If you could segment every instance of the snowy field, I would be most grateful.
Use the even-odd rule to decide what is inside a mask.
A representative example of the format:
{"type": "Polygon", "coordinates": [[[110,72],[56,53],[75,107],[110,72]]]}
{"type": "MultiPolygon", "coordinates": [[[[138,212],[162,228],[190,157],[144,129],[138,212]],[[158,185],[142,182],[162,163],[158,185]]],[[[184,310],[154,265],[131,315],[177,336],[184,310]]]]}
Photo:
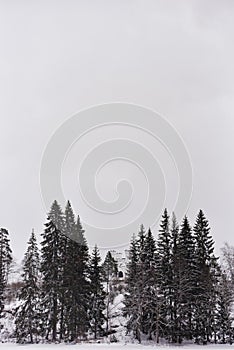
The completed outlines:
{"type": "Polygon", "coordinates": [[[163,345],[147,345],[127,344],[87,344],[65,345],[57,345],[53,344],[47,345],[26,345],[8,344],[0,344],[0,350],[6,349],[7,350],[14,350],[18,349],[23,350],[31,349],[36,350],[67,350],[72,347],[82,350],[121,350],[144,350],[142,349],[149,350],[154,350],[158,348],[163,349],[168,348],[172,349],[176,349],[180,348],[189,350],[196,349],[234,349],[234,345],[230,346],[231,345],[206,345],[208,346],[194,345],[173,346],[163,345]]]}

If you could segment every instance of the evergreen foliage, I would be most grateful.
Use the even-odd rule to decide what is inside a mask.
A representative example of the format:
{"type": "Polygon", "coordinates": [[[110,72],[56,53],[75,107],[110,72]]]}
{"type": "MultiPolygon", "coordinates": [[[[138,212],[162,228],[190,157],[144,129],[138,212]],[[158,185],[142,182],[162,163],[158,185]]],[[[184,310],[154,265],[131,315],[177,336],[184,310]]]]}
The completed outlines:
{"type": "MultiPolygon", "coordinates": [[[[211,235],[209,224],[202,210],[198,213],[194,227],[192,228],[186,215],[179,226],[174,214],[170,217],[166,209],[163,213],[157,238],[155,238],[151,230],[146,231],[142,224],[138,233],[131,241],[127,266],[126,278],[118,279],[118,264],[111,251],[107,252],[103,264],[96,245],[90,257],[87,243],[79,215],[77,219],[68,200],[64,213],[58,203],[54,201],[51,207],[42,237],[40,256],[34,232],[31,234],[23,262],[23,272],[14,315],[15,319],[14,335],[18,343],[55,342],[64,342],[74,343],[89,338],[98,339],[109,336],[110,341],[118,341],[111,323],[113,300],[116,295],[124,291],[124,308],[122,312],[126,320],[126,332],[140,342],[147,340],[157,343],[161,341],[180,344],[185,341],[201,344],[215,343],[232,344],[234,336],[232,312],[233,302],[233,249],[226,244],[223,250],[226,271],[222,269],[214,252],[214,242],[211,235]]],[[[12,254],[7,230],[0,228],[0,317],[5,316],[9,272],[12,262],[12,254]]]]}
{"type": "Polygon", "coordinates": [[[65,270],[65,287],[66,291],[65,298],[65,309],[64,313],[65,323],[65,339],[70,342],[73,342],[85,337],[89,327],[88,318],[88,313],[90,293],[90,288],[88,280],[88,265],[89,259],[87,243],[84,237],[84,232],[79,217],[76,223],[75,218],[70,202],[68,202],[65,211],[65,231],[68,237],[66,253],[67,256],[65,270]]]}
{"type": "Polygon", "coordinates": [[[41,315],[39,307],[38,307],[40,299],[39,272],[40,267],[39,262],[39,255],[37,243],[34,233],[32,232],[24,259],[22,279],[23,285],[20,290],[18,298],[20,302],[19,306],[16,310],[16,317],[15,321],[16,327],[15,333],[16,337],[18,343],[31,343],[37,342],[40,333],[41,319],[41,315]]]}
{"type": "Polygon", "coordinates": [[[112,280],[117,278],[118,270],[118,265],[116,261],[113,257],[110,251],[108,251],[104,260],[102,267],[103,280],[105,284],[106,288],[105,287],[106,299],[106,313],[105,311],[106,317],[106,334],[110,333],[109,332],[109,330],[110,308],[112,290],[112,280]]]}
{"type": "Polygon", "coordinates": [[[0,232],[0,317],[1,319],[4,315],[5,295],[5,294],[7,286],[9,273],[12,262],[12,252],[10,246],[9,234],[7,230],[1,227],[0,232]]]}
{"type": "Polygon", "coordinates": [[[214,243],[210,234],[209,224],[203,212],[199,211],[194,228],[192,229],[187,217],[185,215],[180,228],[173,213],[171,222],[166,209],[162,216],[158,238],[156,244],[150,229],[146,235],[142,225],[137,238],[133,237],[130,248],[130,258],[127,271],[125,305],[124,313],[127,318],[127,333],[131,333],[140,343],[142,338],[153,339],[158,343],[160,338],[172,343],[181,343],[185,340],[203,344],[213,342],[232,342],[233,332],[231,314],[232,297],[230,283],[220,269],[218,259],[214,254],[214,243]]]}
{"type": "Polygon", "coordinates": [[[91,257],[89,269],[90,289],[90,303],[89,318],[91,329],[91,331],[94,335],[94,340],[104,335],[104,330],[103,325],[106,319],[104,315],[105,305],[105,300],[106,294],[104,290],[102,275],[103,276],[101,264],[101,258],[97,246],[95,246],[91,257]]]}
{"type": "Polygon", "coordinates": [[[232,328],[233,317],[232,316],[232,312],[233,294],[231,288],[231,284],[224,272],[221,272],[219,278],[217,289],[217,310],[216,314],[214,332],[215,330],[215,341],[217,344],[217,340],[223,344],[229,343],[232,344],[234,340],[234,336],[232,328]]]}

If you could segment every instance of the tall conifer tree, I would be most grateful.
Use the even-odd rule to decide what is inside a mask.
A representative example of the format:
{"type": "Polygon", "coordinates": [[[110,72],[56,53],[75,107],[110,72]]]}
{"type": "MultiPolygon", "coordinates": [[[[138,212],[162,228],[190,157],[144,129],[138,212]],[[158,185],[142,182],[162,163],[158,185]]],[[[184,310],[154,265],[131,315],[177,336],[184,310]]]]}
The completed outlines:
{"type": "Polygon", "coordinates": [[[209,224],[202,210],[200,210],[197,216],[196,222],[194,227],[195,243],[196,269],[197,270],[196,287],[195,314],[195,326],[196,342],[206,344],[211,341],[212,331],[212,325],[214,322],[217,296],[215,287],[217,283],[217,259],[214,255],[214,242],[210,233],[210,229],[209,224]]]}
{"type": "Polygon", "coordinates": [[[88,280],[88,263],[89,259],[87,243],[84,237],[84,232],[79,218],[75,223],[75,217],[70,203],[68,200],[65,211],[65,231],[68,237],[67,250],[67,257],[65,269],[65,286],[67,290],[65,299],[66,308],[65,312],[66,334],[65,339],[71,342],[76,342],[78,338],[81,338],[85,336],[89,326],[88,319],[88,311],[90,290],[88,280]]]}
{"type": "Polygon", "coordinates": [[[181,330],[180,317],[179,313],[180,309],[180,295],[181,271],[180,266],[179,249],[178,244],[179,246],[179,226],[175,215],[173,212],[172,216],[171,227],[171,235],[172,245],[171,249],[172,253],[172,285],[173,313],[173,317],[171,327],[171,338],[173,343],[181,343],[182,339],[181,330]]]}
{"type": "Polygon", "coordinates": [[[212,328],[215,332],[215,342],[217,342],[217,335],[219,340],[223,344],[228,343],[232,344],[234,340],[234,335],[232,327],[232,323],[234,318],[232,316],[232,304],[234,300],[232,290],[232,285],[224,272],[221,272],[219,278],[217,286],[217,310],[215,320],[215,327],[212,328]]]}
{"type": "Polygon", "coordinates": [[[112,284],[113,280],[117,278],[118,270],[118,264],[117,262],[112,255],[110,251],[108,251],[105,257],[104,261],[102,265],[103,280],[105,285],[106,301],[106,334],[110,333],[109,332],[110,324],[110,313],[111,297],[113,285],[112,284]]]}
{"type": "Polygon", "coordinates": [[[171,341],[171,330],[173,322],[173,304],[172,295],[173,291],[172,270],[172,238],[170,228],[170,219],[166,208],[162,216],[157,243],[157,250],[159,258],[158,276],[161,292],[163,299],[163,304],[161,310],[161,321],[164,325],[161,336],[162,337],[171,341]]]}
{"type": "Polygon", "coordinates": [[[0,232],[0,318],[3,317],[4,313],[5,298],[5,294],[8,281],[8,277],[10,269],[12,262],[12,252],[10,246],[9,234],[7,230],[1,227],[0,232]]]}
{"type": "MultiPolygon", "coordinates": [[[[141,341],[141,335],[140,306],[141,308],[140,302],[139,267],[139,247],[138,242],[135,236],[133,236],[130,247],[129,256],[129,262],[127,268],[127,272],[126,281],[127,285],[126,289],[124,314],[127,318],[127,333],[133,333],[133,336],[139,341],[141,341]]],[[[143,233],[141,233],[141,241],[143,238],[143,233]]]]}
{"type": "Polygon", "coordinates": [[[63,260],[64,238],[62,231],[63,229],[63,214],[61,208],[58,203],[54,201],[48,216],[48,220],[45,225],[45,229],[42,235],[41,249],[42,259],[41,264],[42,282],[41,305],[44,314],[43,318],[44,328],[43,332],[47,340],[57,341],[58,339],[59,322],[60,318],[61,306],[60,302],[63,271],[63,260]]]}
{"type": "Polygon", "coordinates": [[[39,276],[39,255],[37,243],[36,238],[34,232],[32,232],[30,239],[28,243],[28,247],[24,258],[23,267],[22,281],[23,285],[19,293],[19,297],[20,304],[16,311],[16,321],[15,319],[16,328],[15,332],[18,343],[33,343],[37,341],[38,336],[40,332],[40,318],[41,316],[39,308],[40,295],[39,276]]]}
{"type": "Polygon", "coordinates": [[[195,283],[196,278],[195,249],[195,244],[191,226],[190,225],[187,217],[185,216],[183,220],[179,234],[178,245],[177,249],[178,253],[179,272],[178,287],[179,296],[178,305],[179,318],[180,322],[179,335],[179,342],[181,342],[183,337],[192,340],[193,336],[193,307],[194,303],[195,283]]]}
{"type": "Polygon", "coordinates": [[[89,269],[90,289],[90,303],[89,318],[90,322],[91,330],[94,335],[94,339],[96,339],[104,334],[103,323],[104,325],[105,319],[104,313],[105,307],[105,301],[106,293],[104,292],[102,266],[100,265],[101,259],[97,246],[95,246],[91,257],[89,269]]]}

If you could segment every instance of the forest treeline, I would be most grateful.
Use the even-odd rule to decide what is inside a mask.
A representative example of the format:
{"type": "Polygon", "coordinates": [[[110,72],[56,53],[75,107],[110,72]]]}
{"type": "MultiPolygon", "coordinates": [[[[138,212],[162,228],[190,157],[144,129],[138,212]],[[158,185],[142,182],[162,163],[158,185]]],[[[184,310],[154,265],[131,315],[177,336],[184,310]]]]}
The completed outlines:
{"type": "MultiPolygon", "coordinates": [[[[234,279],[234,249],[226,244],[223,250],[225,267],[221,267],[219,259],[214,252],[214,242],[211,235],[209,223],[201,209],[192,228],[187,217],[179,224],[174,214],[170,216],[165,208],[157,237],[153,235],[150,229],[146,231],[142,224],[138,234],[133,236],[130,243],[126,277],[120,281],[124,298],[124,305],[122,312],[126,330],[126,335],[140,341],[152,341],[158,343],[162,340],[171,343],[194,342],[198,344],[219,343],[232,343],[234,338],[232,310],[234,279]]],[[[70,203],[68,201],[64,212],[55,200],[51,207],[39,247],[35,234],[31,234],[22,265],[23,270],[19,287],[17,291],[17,301],[11,311],[15,323],[9,338],[19,343],[58,342],[76,342],[80,340],[110,338],[113,342],[118,340],[109,322],[109,308],[113,282],[118,283],[118,264],[109,251],[102,263],[97,245],[90,254],[79,216],[76,218],[70,203]]],[[[7,229],[0,229],[0,320],[5,318],[7,310],[7,295],[9,291],[8,277],[12,261],[12,253],[7,229]]]]}

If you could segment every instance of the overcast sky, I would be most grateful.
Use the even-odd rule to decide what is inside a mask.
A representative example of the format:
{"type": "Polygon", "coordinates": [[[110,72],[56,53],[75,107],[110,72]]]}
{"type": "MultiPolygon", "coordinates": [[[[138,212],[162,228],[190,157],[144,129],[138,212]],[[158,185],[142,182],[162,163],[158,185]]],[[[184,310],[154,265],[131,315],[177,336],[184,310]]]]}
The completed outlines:
{"type": "MultiPolygon", "coordinates": [[[[41,159],[47,143],[56,129],[70,116],[82,109],[98,104],[119,101],[133,103],[151,108],[163,115],[174,127],[184,140],[190,155],[194,173],[193,196],[188,214],[193,222],[199,207],[203,208],[210,221],[213,235],[219,248],[227,240],[234,245],[233,222],[234,198],[234,166],[233,162],[234,134],[234,4],[232,0],[171,1],[165,0],[121,0],[47,1],[0,0],[0,133],[0,226],[9,229],[15,256],[20,259],[25,249],[25,244],[33,226],[38,234],[42,231],[46,216],[40,193],[39,176],[41,159]]],[[[92,244],[99,240],[91,236],[87,238],[92,244]]]]}

